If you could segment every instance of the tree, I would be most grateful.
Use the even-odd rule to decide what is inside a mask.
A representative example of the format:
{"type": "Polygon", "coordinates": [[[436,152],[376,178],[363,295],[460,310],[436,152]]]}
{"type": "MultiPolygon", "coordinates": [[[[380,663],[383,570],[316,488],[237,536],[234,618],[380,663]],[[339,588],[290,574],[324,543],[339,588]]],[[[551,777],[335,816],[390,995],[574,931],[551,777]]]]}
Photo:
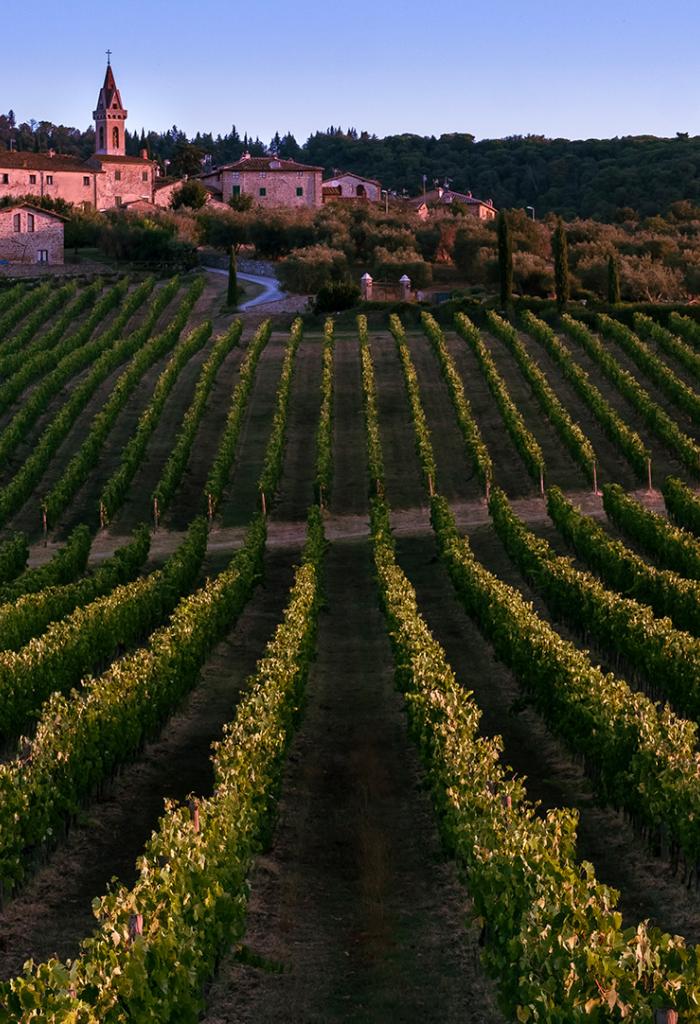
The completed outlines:
{"type": "Polygon", "coordinates": [[[570,281],[568,257],[568,242],[562,219],[559,216],[553,237],[553,244],[555,279],[555,288],[557,304],[560,309],[564,308],[569,301],[570,293],[570,281]]]}
{"type": "Polygon", "coordinates": [[[615,255],[611,253],[608,258],[608,302],[612,304],[617,304],[621,301],[620,282],[619,267],[615,255]]]}
{"type": "Polygon", "coordinates": [[[229,306],[234,307],[238,305],[239,297],[239,291],[237,279],[236,258],[234,249],[232,245],[230,252],[228,280],[227,302],[229,306]]]}
{"type": "Polygon", "coordinates": [[[195,210],[200,209],[205,205],[208,193],[206,189],[201,182],[195,179],[191,179],[183,183],[173,194],[170,205],[174,210],[184,206],[195,210]]]}
{"type": "Polygon", "coordinates": [[[190,144],[186,141],[178,141],[169,168],[171,174],[176,177],[190,176],[200,173],[202,169],[202,161],[204,154],[202,150],[197,147],[190,144]]]}
{"type": "Polygon", "coordinates": [[[238,212],[247,212],[252,208],[253,202],[253,196],[249,193],[232,194],[228,201],[228,205],[234,210],[238,212]]]}
{"type": "Polygon", "coordinates": [[[501,305],[505,307],[511,302],[513,285],[513,261],[512,244],[508,216],[505,211],[501,211],[498,216],[497,232],[498,240],[498,256],[501,305]]]}

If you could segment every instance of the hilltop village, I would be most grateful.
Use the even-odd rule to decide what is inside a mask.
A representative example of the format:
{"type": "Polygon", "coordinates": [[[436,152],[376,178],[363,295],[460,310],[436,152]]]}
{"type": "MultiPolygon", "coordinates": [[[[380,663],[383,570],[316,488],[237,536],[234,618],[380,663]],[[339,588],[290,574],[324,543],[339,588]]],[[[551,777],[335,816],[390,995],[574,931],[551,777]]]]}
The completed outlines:
{"type": "MultiPolygon", "coordinates": [[[[137,157],[126,154],[126,123],[128,115],[109,59],[93,116],[95,128],[95,152],[86,160],[61,154],[51,149],[46,152],[26,152],[10,149],[0,152],[0,201],[5,200],[0,216],[0,259],[26,263],[61,263],[62,215],[33,200],[61,200],[78,208],[103,212],[120,208],[146,213],[149,208],[169,209],[188,177],[172,180],[144,148],[137,157]]],[[[245,197],[252,206],[262,209],[316,209],[329,202],[348,201],[389,205],[389,192],[376,180],[339,170],[324,181],[324,168],[270,155],[253,157],[246,150],[237,161],[214,167],[205,161],[201,172],[193,177],[206,189],[206,202],[213,210],[218,206],[229,208],[230,201],[245,197]]],[[[459,203],[473,215],[487,222],[497,215],[492,200],[483,201],[445,187],[406,201],[406,206],[425,221],[431,207],[459,203]]]]}

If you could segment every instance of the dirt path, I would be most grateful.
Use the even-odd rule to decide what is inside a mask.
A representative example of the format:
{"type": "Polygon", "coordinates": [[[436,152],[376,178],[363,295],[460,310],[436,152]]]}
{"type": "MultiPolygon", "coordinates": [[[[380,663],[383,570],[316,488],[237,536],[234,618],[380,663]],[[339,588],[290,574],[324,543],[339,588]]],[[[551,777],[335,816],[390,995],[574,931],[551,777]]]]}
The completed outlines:
{"type": "Polygon", "coordinates": [[[314,501],[314,490],[316,447],[316,436],[321,400],[322,345],[318,336],[302,340],[295,357],[286,430],[285,451],[281,480],[274,504],[274,517],[283,521],[303,519],[309,506],[314,501]]]}
{"type": "Polygon", "coordinates": [[[162,813],[164,797],[184,800],[190,792],[206,795],[212,787],[210,744],[220,737],[223,725],[232,719],[239,694],[281,615],[292,578],[293,563],[299,552],[287,549],[267,553],[264,579],[229,635],[215,648],[204,669],[196,689],[163,730],[159,738],[148,744],[139,760],[125,769],[110,787],[107,795],[87,808],[81,820],[30,883],[0,914],[0,978],[17,974],[28,957],[41,961],[57,953],[61,957],[74,956],[80,940],[94,929],[90,900],[104,892],[113,875],[130,885],[135,877],[135,862],[162,813]]]}
{"type": "Polygon", "coordinates": [[[445,338],[463,382],[466,396],[471,404],[474,416],[493,460],[495,480],[511,497],[520,497],[538,492],[539,486],[530,476],[522,459],[509,435],[474,354],[464,341],[452,332],[445,332],[445,338]]]}
{"type": "Polygon", "coordinates": [[[451,398],[440,369],[438,362],[426,335],[406,335],[420,385],[421,398],[431,436],[437,468],[437,488],[449,501],[460,500],[475,500],[480,497],[482,489],[467,451],[464,439],[458,425],[451,398]]]}
{"type": "Polygon", "coordinates": [[[320,621],[317,661],[310,677],[306,714],[290,752],[272,847],[259,861],[253,876],[246,945],[259,967],[228,956],[210,992],[206,1024],[361,1022],[495,1022],[500,1020],[477,959],[474,931],[465,928],[466,901],[452,865],[442,858],[433,812],[407,732],[401,698],[394,689],[390,651],[372,582],[369,544],[336,544],[328,552],[325,584],[328,606],[320,621]]]}
{"type": "Polygon", "coordinates": [[[391,507],[398,510],[415,506],[417,500],[423,502],[423,486],[421,470],[416,451],[413,423],[399,358],[394,340],[387,332],[378,335],[374,333],[370,334],[371,349],[376,381],[379,422],[384,460],[386,494],[391,507]]]}
{"type": "Polygon", "coordinates": [[[359,353],[359,343],[357,336],[343,337],[337,336],[334,347],[333,416],[333,477],[330,504],[332,513],[360,517],[363,522],[367,523],[367,490],[368,486],[365,453],[365,440],[359,353]]]}
{"type": "Polygon", "coordinates": [[[239,434],[236,456],[229,479],[218,509],[217,521],[224,527],[241,526],[248,522],[259,505],[258,483],[274,415],[276,392],[281,372],[287,335],[274,335],[261,354],[257,367],[253,387],[249,395],[243,426],[239,434]]]}

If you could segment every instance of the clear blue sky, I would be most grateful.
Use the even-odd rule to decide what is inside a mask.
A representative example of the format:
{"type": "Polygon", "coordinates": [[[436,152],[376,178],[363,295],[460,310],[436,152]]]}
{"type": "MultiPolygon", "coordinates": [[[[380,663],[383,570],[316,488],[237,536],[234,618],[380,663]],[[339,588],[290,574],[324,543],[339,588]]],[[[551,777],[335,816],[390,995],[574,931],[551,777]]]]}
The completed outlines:
{"type": "Polygon", "coordinates": [[[700,36],[700,4],[695,0],[536,0],[494,0],[484,3],[375,2],[337,5],[331,0],[262,0],[207,3],[185,0],[122,0],[116,5],[75,0],[38,0],[34,5],[8,4],[2,15],[5,44],[0,65],[0,112],[13,108],[18,120],[44,119],[85,128],[89,123],[104,72],[105,50],[111,47],[116,78],[129,113],[128,128],[164,130],[175,124],[191,135],[198,129],[225,133],[232,123],[267,143],[275,131],[292,131],[300,143],[315,129],[351,125],[377,134],[470,132],[479,138],[529,133],[580,138],[636,134],[674,135],[678,130],[700,135],[698,40],[700,36]]]}

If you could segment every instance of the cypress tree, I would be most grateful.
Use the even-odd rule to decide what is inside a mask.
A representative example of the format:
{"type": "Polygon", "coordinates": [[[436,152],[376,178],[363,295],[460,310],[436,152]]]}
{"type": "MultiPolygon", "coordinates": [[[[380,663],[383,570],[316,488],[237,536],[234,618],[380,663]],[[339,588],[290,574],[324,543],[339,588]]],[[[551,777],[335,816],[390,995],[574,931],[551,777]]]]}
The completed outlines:
{"type": "Polygon", "coordinates": [[[227,302],[229,306],[237,306],[239,299],[239,293],[237,280],[236,261],[234,249],[232,245],[230,252],[228,279],[228,285],[227,302]]]}
{"type": "Polygon", "coordinates": [[[564,308],[569,300],[570,294],[570,285],[568,255],[568,243],[562,219],[558,218],[557,224],[553,238],[556,301],[560,309],[564,308]]]}
{"type": "Polygon", "coordinates": [[[617,304],[621,301],[620,288],[619,266],[616,256],[610,253],[608,260],[608,302],[611,304],[617,304]]]}
{"type": "Polygon", "coordinates": [[[500,289],[501,306],[505,307],[511,304],[513,284],[513,266],[512,243],[508,219],[505,211],[501,211],[498,216],[497,232],[498,236],[498,254],[500,289]]]}

